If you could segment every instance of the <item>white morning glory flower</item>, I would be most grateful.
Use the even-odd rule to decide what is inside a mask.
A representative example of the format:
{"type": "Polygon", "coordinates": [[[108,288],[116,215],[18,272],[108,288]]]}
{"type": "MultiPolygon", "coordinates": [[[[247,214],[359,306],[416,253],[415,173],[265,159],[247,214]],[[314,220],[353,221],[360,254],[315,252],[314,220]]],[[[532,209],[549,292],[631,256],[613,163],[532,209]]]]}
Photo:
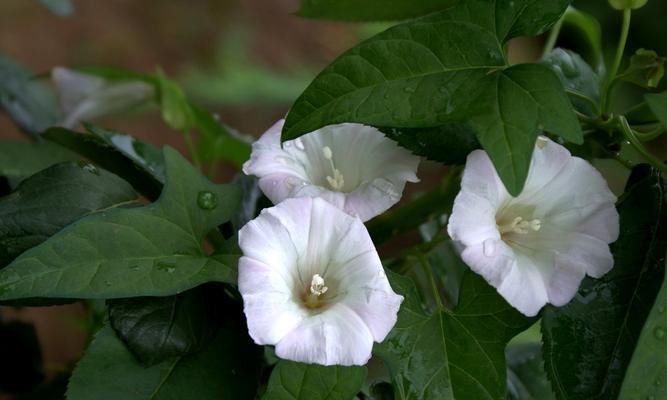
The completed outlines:
{"type": "Polygon", "coordinates": [[[371,239],[363,223],[357,218],[348,215],[324,200],[317,198],[297,198],[286,200],[274,207],[267,209],[239,230],[239,244],[244,255],[239,262],[239,290],[242,295],[250,335],[259,345],[274,345],[278,357],[301,362],[328,365],[364,365],[370,357],[373,343],[382,341],[395,324],[402,297],[393,292],[371,239]]]}
{"type": "Polygon", "coordinates": [[[265,133],[253,145],[251,159],[244,164],[243,173],[259,176],[259,186],[268,198],[275,204],[292,197],[321,197],[350,214],[366,221],[385,211],[400,200],[406,181],[419,182],[416,173],[420,158],[400,147],[375,128],[359,124],[348,123],[324,127],[294,140],[285,142],[281,149],[280,134],[285,120],[280,120],[265,133]]]}
{"type": "Polygon", "coordinates": [[[144,82],[136,80],[110,81],[98,76],[84,73],[61,67],[57,67],[52,70],[52,80],[57,89],[61,107],[65,115],[61,125],[67,128],[76,128],[80,122],[90,120],[104,116],[126,111],[154,98],[154,90],[152,86],[144,82]]]}
{"type": "Polygon", "coordinates": [[[452,239],[460,241],[464,247],[461,256],[471,269],[485,278],[514,307],[527,316],[535,316],[546,303],[561,306],[572,300],[585,274],[598,279],[612,268],[613,260],[608,244],[616,240],[619,232],[619,217],[614,205],[616,198],[599,172],[584,160],[573,156],[562,146],[546,138],[539,137],[534,151],[525,187],[519,196],[514,199],[507,192],[485,151],[476,150],[468,156],[460,191],[456,198],[448,226],[448,231],[452,239]]]}

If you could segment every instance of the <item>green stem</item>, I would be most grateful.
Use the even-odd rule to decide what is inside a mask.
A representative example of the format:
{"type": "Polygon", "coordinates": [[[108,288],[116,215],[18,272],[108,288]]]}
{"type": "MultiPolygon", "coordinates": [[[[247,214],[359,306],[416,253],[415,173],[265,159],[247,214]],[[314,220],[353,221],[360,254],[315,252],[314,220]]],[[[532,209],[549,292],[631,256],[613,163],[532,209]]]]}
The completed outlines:
{"type": "Polygon", "coordinates": [[[664,127],[660,124],[658,124],[658,126],[650,131],[642,132],[635,129],[633,129],[633,131],[635,135],[639,140],[643,142],[653,140],[662,135],[665,131],[664,127]]]}
{"type": "Polygon", "coordinates": [[[201,163],[199,157],[199,155],[194,146],[193,140],[192,139],[191,130],[187,130],[183,132],[185,140],[186,145],[188,149],[190,155],[194,164],[201,170],[201,163]]]}
{"type": "Polygon", "coordinates": [[[593,110],[596,115],[599,115],[599,111],[597,103],[594,100],[587,96],[581,93],[574,91],[570,89],[565,89],[566,93],[571,96],[578,98],[585,101],[590,104],[593,110]]]}
{"type": "Polygon", "coordinates": [[[432,269],[430,264],[423,254],[419,253],[417,256],[421,265],[428,277],[430,284],[435,303],[438,310],[440,311],[444,310],[444,308],[432,269]]]}
{"type": "Polygon", "coordinates": [[[631,18],[631,9],[625,9],[623,12],[623,17],[621,33],[613,62],[606,79],[602,92],[602,105],[601,110],[603,114],[606,114],[609,108],[611,88],[614,80],[618,72],[623,56],[628,36],[631,18]]]}
{"type": "Polygon", "coordinates": [[[555,24],[550,31],[544,47],[542,57],[543,57],[550,53],[553,49],[557,40],[559,34],[562,27],[565,16],[563,15],[555,24]]]}
{"type": "Polygon", "coordinates": [[[637,137],[634,131],[629,124],[627,120],[624,116],[620,116],[617,118],[619,127],[621,132],[632,146],[643,156],[643,158],[653,166],[662,172],[662,173],[667,174],[667,165],[650,153],[648,151],[637,137]]]}

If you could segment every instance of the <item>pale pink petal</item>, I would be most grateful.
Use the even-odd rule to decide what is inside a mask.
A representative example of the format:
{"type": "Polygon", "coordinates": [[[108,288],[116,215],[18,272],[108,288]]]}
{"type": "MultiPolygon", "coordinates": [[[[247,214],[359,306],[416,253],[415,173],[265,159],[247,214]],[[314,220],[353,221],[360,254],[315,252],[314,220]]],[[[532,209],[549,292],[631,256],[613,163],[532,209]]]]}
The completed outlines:
{"type": "Polygon", "coordinates": [[[277,343],[275,350],[278,357],[300,362],[327,365],[365,365],[370,358],[373,344],[373,338],[367,326],[356,313],[343,304],[336,304],[323,312],[306,319],[290,333],[277,343]]]}

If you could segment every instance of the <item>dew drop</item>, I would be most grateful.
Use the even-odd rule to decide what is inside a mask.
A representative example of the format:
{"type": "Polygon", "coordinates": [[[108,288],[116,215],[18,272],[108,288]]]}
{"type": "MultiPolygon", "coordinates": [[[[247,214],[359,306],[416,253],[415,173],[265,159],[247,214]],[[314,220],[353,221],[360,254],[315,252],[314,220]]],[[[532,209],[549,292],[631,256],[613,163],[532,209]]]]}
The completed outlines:
{"type": "Polygon", "coordinates": [[[400,197],[401,194],[397,192],[393,183],[386,179],[382,178],[378,178],[373,181],[372,185],[378,190],[386,195],[391,199],[397,201],[400,197]]]}
{"type": "Polygon", "coordinates": [[[176,268],[174,265],[166,263],[161,262],[157,262],[156,265],[158,270],[164,272],[171,273],[175,272],[176,268]]]}
{"type": "Polygon", "coordinates": [[[98,168],[94,165],[90,163],[83,161],[79,161],[79,165],[83,170],[95,175],[100,175],[100,172],[98,168]]]}
{"type": "Polygon", "coordinates": [[[217,198],[215,194],[209,191],[199,191],[197,198],[197,203],[200,208],[206,210],[211,210],[217,208],[217,198]]]}
{"type": "Polygon", "coordinates": [[[660,386],[662,383],[661,379],[659,378],[658,378],[654,381],[654,385],[656,386],[660,386]]]}
{"type": "Polygon", "coordinates": [[[305,146],[301,138],[298,138],[294,140],[294,143],[297,149],[301,150],[305,150],[305,146]]]}
{"type": "Polygon", "coordinates": [[[665,329],[662,327],[659,326],[655,328],[653,332],[656,339],[661,340],[665,337],[665,329]]]}
{"type": "Polygon", "coordinates": [[[130,270],[135,271],[139,270],[140,266],[138,265],[131,265],[129,268],[130,270]]]}
{"type": "Polygon", "coordinates": [[[664,306],[660,306],[657,308],[657,312],[660,314],[664,313],[665,309],[665,307],[664,306]]]}
{"type": "Polygon", "coordinates": [[[109,280],[105,280],[104,283],[106,286],[111,286],[112,284],[109,280]]]}
{"type": "Polygon", "coordinates": [[[408,86],[408,87],[403,88],[404,92],[409,93],[414,93],[416,89],[413,87],[408,86]]]}

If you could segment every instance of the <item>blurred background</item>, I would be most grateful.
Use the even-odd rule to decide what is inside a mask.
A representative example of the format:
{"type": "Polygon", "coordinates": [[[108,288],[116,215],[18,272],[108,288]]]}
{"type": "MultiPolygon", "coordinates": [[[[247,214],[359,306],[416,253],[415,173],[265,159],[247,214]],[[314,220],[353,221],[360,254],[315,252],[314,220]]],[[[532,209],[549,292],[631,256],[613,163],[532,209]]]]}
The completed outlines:
{"type": "MultiPolygon", "coordinates": [[[[292,15],[298,9],[298,0],[143,0],[73,1],[74,13],[57,17],[37,1],[17,0],[1,0],[0,5],[0,52],[18,61],[36,73],[49,73],[53,67],[114,66],[151,74],[159,67],[182,85],[188,96],[200,105],[219,114],[222,121],[242,132],[257,137],[278,119],[284,116],[295,99],[321,69],[338,55],[359,41],[387,28],[389,23],[355,24],[307,20],[292,15]]],[[[66,371],[75,363],[85,345],[86,314],[81,304],[37,308],[0,307],[1,319],[14,322],[12,326],[21,335],[28,336],[32,334],[21,321],[33,323],[42,349],[43,373],[15,377],[36,382],[58,379],[59,372],[66,371]]],[[[181,134],[166,126],[157,109],[103,118],[97,125],[130,134],[156,145],[168,144],[186,153],[181,134]]],[[[649,0],[649,4],[634,15],[627,55],[649,42],[660,55],[667,55],[667,24],[654,15],[667,15],[667,1],[649,0]]],[[[601,0],[575,1],[575,6],[594,15],[601,21],[606,52],[613,53],[621,16],[601,0]]],[[[539,58],[544,38],[520,39],[511,42],[510,55],[513,62],[533,61],[539,58]]],[[[20,348],[0,349],[0,368],[10,374],[19,362],[29,365],[39,361],[41,355],[20,353],[20,348]]],[[[425,162],[420,168],[421,183],[410,187],[410,195],[433,185],[443,173],[442,167],[425,162]]],[[[0,113],[0,139],[26,139],[4,114],[0,113]]],[[[565,29],[558,43],[585,53],[580,43],[565,29]]],[[[229,180],[235,171],[231,166],[221,166],[218,180],[229,180]]],[[[611,187],[619,193],[624,182],[622,173],[616,178],[611,174],[611,187]]],[[[32,394],[20,398],[50,398],[32,394]]],[[[14,398],[0,393],[0,399],[14,398]]],[[[0,391],[12,389],[0,385],[0,391]]]]}

